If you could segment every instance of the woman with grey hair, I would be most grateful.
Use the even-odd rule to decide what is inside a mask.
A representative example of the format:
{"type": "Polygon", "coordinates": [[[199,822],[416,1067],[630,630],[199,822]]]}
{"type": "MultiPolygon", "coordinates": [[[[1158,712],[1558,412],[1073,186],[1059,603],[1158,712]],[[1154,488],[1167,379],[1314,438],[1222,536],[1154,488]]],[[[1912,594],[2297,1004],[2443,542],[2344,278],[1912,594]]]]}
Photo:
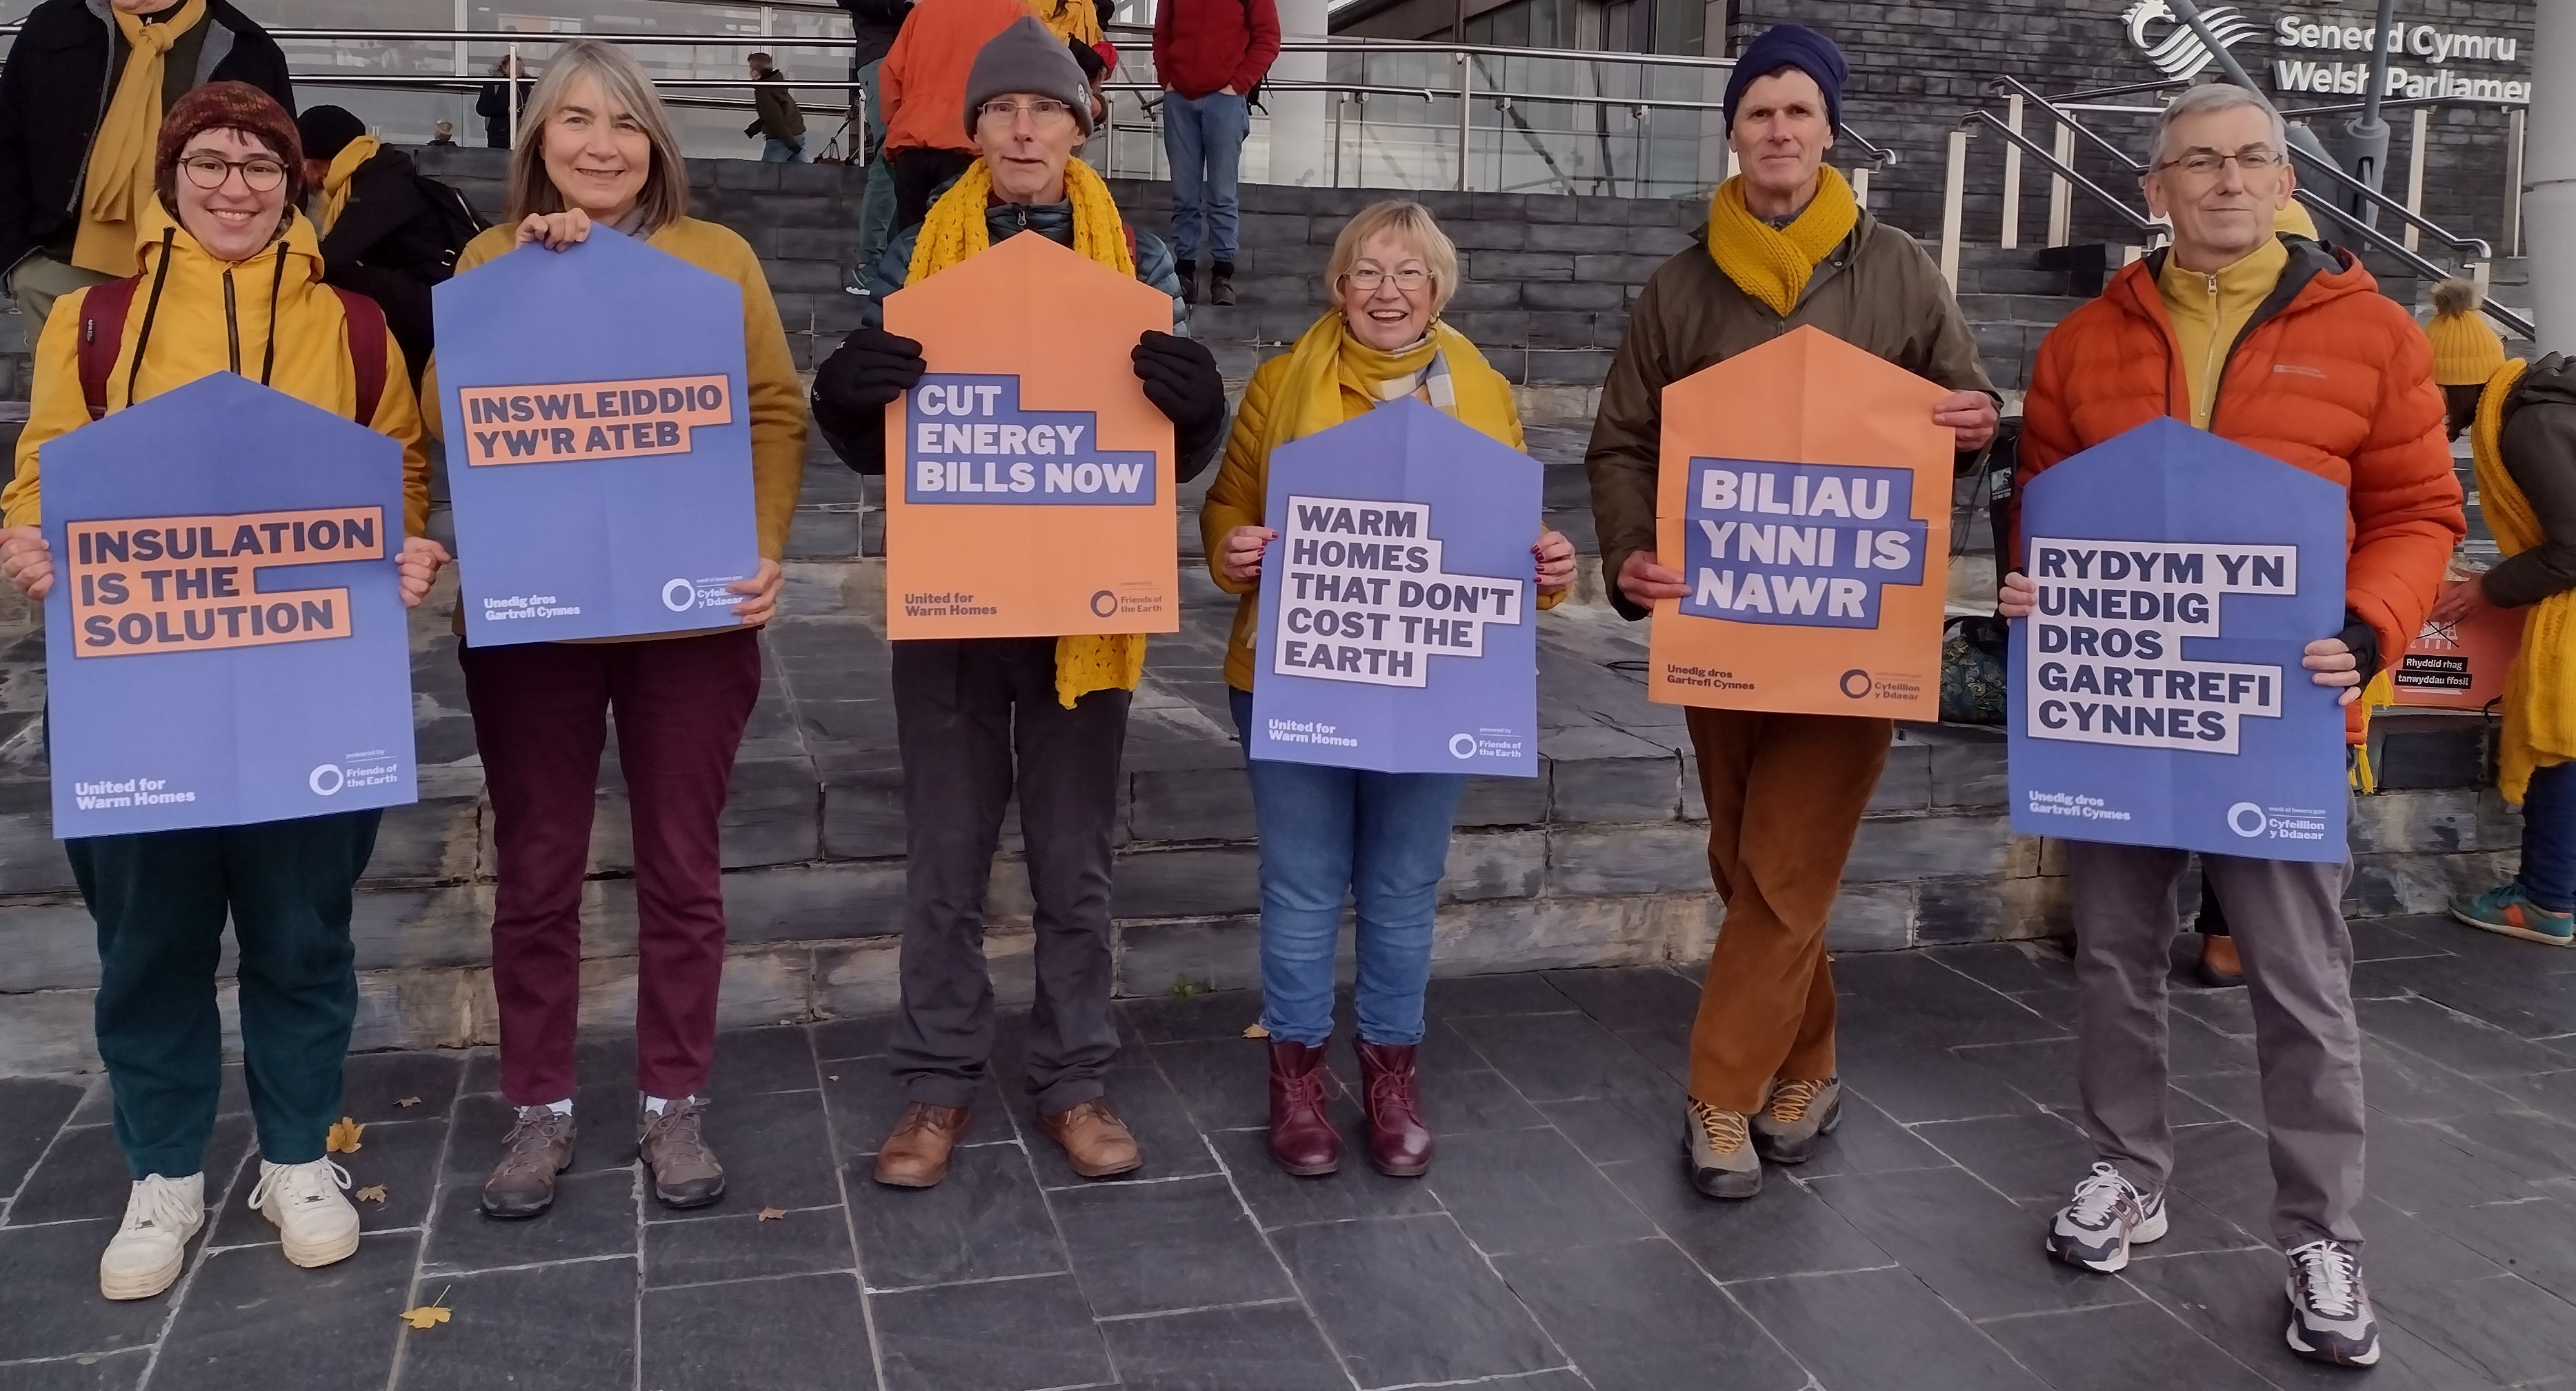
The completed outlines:
{"type": "MultiPolygon", "coordinates": [[[[725,1175],[700,1134],[726,936],[717,829],[733,761],[760,687],[759,627],[775,613],[806,438],[803,394],[771,294],[752,248],[728,228],[689,217],[688,174],[667,118],[644,72],[622,49],[587,39],[566,44],[530,97],[509,169],[506,222],[479,235],[459,257],[459,275],[533,241],[558,252],[605,226],[737,283],[741,290],[760,568],[738,584],[738,628],[631,640],[459,648],[490,799],[498,866],[492,961],[501,1032],[502,1092],[517,1114],[481,1203],[492,1217],[535,1217],[552,1203],[555,1176],[572,1163],[575,1028],[582,993],[580,904],[607,712],[613,709],[633,822],[638,913],[637,1138],[656,1199],[673,1208],[701,1207],[722,1197],[725,1175]]],[[[434,360],[422,396],[433,433],[441,404],[434,360]]]]}

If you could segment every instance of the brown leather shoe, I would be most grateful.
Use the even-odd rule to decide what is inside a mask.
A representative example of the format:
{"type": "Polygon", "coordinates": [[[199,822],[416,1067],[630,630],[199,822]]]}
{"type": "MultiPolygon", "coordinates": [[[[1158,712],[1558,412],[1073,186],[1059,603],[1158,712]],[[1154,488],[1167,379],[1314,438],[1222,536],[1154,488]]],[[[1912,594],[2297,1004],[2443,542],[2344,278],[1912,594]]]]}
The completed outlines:
{"type": "Polygon", "coordinates": [[[1038,1116],[1039,1128],[1063,1147],[1076,1175],[1097,1180],[1133,1171],[1142,1165],[1140,1150],[1130,1131],[1102,1097],[1081,1102],[1061,1114],[1038,1116]]]}
{"type": "Polygon", "coordinates": [[[2197,974],[2202,983],[2212,988],[2225,988],[2242,985],[2244,981],[2241,959],[2231,935],[2203,935],[2197,974]]]}
{"type": "Polygon", "coordinates": [[[504,1138],[504,1155],[487,1180],[481,1195],[481,1210],[488,1216],[507,1219],[531,1218],[545,1213],[553,1201],[556,1177],[574,1162],[576,1129],[573,1116],[541,1105],[518,1108],[513,1126],[504,1138]]]}
{"type": "Polygon", "coordinates": [[[1363,1106],[1368,1128],[1370,1157],[1375,1167],[1389,1176],[1412,1177],[1425,1174],[1434,1154],[1435,1140],[1421,1116],[1416,1067],[1417,1045],[1380,1045],[1363,1042],[1355,1044],[1362,1075],[1363,1106]]]}
{"type": "Polygon", "coordinates": [[[944,1176],[951,1153],[971,1122],[971,1108],[939,1106],[916,1101],[908,1103],[899,1121],[878,1154],[873,1178],[882,1185],[906,1188],[926,1188],[936,1185],[944,1176]]]}
{"type": "Polygon", "coordinates": [[[1269,1148],[1275,1160],[1290,1174],[1303,1177],[1328,1175],[1336,1171],[1341,1140],[1327,1114],[1325,1049],[1274,1038],[1269,1051],[1269,1148]]]}
{"type": "Polygon", "coordinates": [[[725,1192],[725,1172],[702,1140],[701,1128],[706,1104],[701,1098],[692,1097],[671,1101],[659,1116],[644,1110],[639,1099],[638,1150],[650,1176],[653,1196],[665,1206],[677,1209],[699,1208],[716,1202],[725,1192]]]}

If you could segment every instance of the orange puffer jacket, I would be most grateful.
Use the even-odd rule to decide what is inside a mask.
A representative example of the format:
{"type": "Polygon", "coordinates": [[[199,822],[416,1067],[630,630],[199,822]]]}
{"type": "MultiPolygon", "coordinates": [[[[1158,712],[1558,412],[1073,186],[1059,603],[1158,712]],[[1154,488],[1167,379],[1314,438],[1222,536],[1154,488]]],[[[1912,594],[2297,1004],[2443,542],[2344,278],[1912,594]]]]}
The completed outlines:
{"type": "MultiPolygon", "coordinates": [[[[2445,439],[2443,399],[2432,382],[2430,348],[2421,330],[2349,253],[2290,238],[2290,260],[2281,280],[2233,343],[2214,394],[2210,429],[2220,436],[2332,481],[2348,490],[2346,606],[2376,632],[2383,667],[2394,664],[2421,628],[2452,550],[2465,534],[2462,493],[2445,439]]],[[[2042,342],[2026,401],[2015,495],[2041,470],[2159,416],[2190,419],[2191,401],[2175,329],[2156,288],[2164,252],[2120,271],[2097,300],[2072,313],[2042,342]]],[[[2348,728],[2357,740],[2364,713],[2358,701],[2349,709],[2348,728]]],[[[2016,564],[2021,550],[2017,515],[2013,530],[2016,564]]]]}

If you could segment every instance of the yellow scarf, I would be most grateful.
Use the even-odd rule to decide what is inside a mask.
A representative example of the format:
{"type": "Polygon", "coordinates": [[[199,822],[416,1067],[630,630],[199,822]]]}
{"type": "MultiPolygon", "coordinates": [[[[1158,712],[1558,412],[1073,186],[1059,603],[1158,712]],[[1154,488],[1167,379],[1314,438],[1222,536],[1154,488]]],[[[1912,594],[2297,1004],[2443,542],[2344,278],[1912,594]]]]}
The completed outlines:
{"type": "Polygon", "coordinates": [[[162,96],[165,56],[178,39],[205,19],[207,0],[186,0],[170,18],[148,25],[138,16],[112,10],[113,17],[130,50],[112,98],[104,113],[90,152],[72,262],[79,267],[118,277],[133,274],[142,225],[157,202],[154,165],[155,148],[163,115],[162,96]]]}
{"type": "Polygon", "coordinates": [[[1745,201],[1741,174],[1724,180],[1712,196],[1708,245],[1716,265],[1746,293],[1784,318],[1794,310],[1815,267],[1852,233],[1859,219],[1859,206],[1845,178],[1832,165],[1821,166],[1818,192],[1786,229],[1776,229],[1750,212],[1745,201]]]}
{"type": "Polygon", "coordinates": [[[1516,449],[1521,445],[1508,387],[1465,336],[1436,320],[1423,342],[1393,353],[1372,348],[1350,335],[1341,311],[1329,309],[1297,341],[1265,424],[1263,458],[1285,443],[1334,427],[1373,408],[1379,401],[1378,384],[1425,371],[1436,353],[1447,361],[1455,400],[1452,412],[1463,422],[1516,449]]]}
{"type": "MultiPolygon", "coordinates": [[[[987,212],[993,187],[989,168],[979,158],[932,207],[920,227],[907,278],[908,285],[957,264],[990,246],[987,212]]],[[[1140,680],[1146,645],[1143,634],[1062,635],[1057,642],[1056,685],[1060,705],[1071,709],[1082,694],[1103,689],[1133,690],[1140,680]]],[[[1083,256],[1132,278],[1136,270],[1117,208],[1103,179],[1080,160],[1071,160],[1065,171],[1066,190],[1073,209],[1073,249],[1083,256]]]]}
{"type": "Polygon", "coordinates": [[[379,152],[379,142],[372,136],[361,135],[353,140],[332,159],[321,192],[321,205],[317,221],[317,233],[326,235],[337,220],[348,200],[350,181],[356,170],[379,152]]]}
{"type": "MultiPolygon", "coordinates": [[[[2522,803],[2532,771],[2576,759],[2576,673],[2569,670],[2571,612],[2576,614],[2576,593],[2559,593],[2530,606],[2525,620],[2522,640],[2509,675],[2504,700],[2503,738],[2499,751],[2500,790],[2508,802],[2522,803]]],[[[2504,556],[2511,557],[2546,539],[2532,506],[2504,464],[2500,448],[2503,404],[2527,368],[2518,358],[2501,368],[2484,387],[2471,435],[2483,514],[2504,556]]]]}

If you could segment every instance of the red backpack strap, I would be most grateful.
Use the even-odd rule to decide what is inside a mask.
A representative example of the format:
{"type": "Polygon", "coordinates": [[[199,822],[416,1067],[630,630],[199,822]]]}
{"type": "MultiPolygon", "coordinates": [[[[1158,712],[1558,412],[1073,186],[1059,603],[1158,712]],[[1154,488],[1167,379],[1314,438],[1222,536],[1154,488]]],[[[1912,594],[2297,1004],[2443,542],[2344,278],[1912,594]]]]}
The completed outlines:
{"type": "Polygon", "coordinates": [[[388,365],[386,349],[387,325],[383,310],[373,299],[361,293],[333,286],[344,310],[345,330],[356,381],[356,423],[372,426],[386,381],[388,365]]]}
{"type": "Polygon", "coordinates": [[[1121,232],[1132,264],[1136,258],[1137,248],[1137,237],[1133,226],[1122,221],[1121,232]]]}
{"type": "Polygon", "coordinates": [[[140,279],[139,275],[91,287],[82,297],[80,335],[77,350],[77,373],[90,420],[100,420],[106,412],[107,384],[120,353],[123,328],[140,279]]]}

